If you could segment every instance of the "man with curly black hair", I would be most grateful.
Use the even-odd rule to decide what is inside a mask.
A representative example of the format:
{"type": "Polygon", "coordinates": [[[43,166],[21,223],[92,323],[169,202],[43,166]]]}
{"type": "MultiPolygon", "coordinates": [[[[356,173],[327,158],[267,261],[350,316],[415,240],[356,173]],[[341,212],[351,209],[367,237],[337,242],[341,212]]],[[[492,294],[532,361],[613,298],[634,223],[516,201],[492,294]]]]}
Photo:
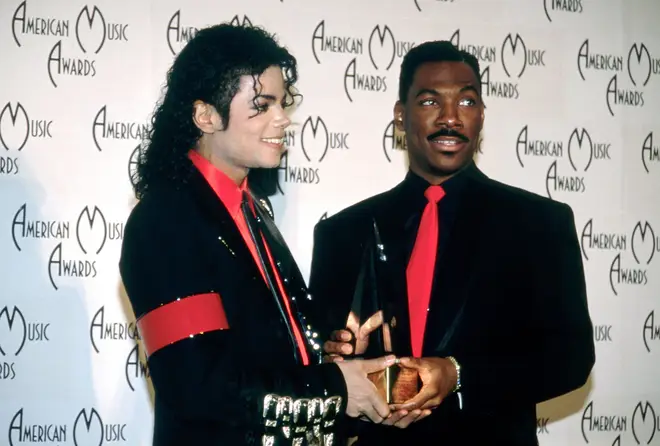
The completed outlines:
{"type": "Polygon", "coordinates": [[[201,30],[180,52],[168,74],[166,95],[155,111],[147,144],[138,163],[134,189],[139,200],[126,223],[119,269],[138,324],[155,390],[154,445],[331,444],[344,415],[388,423],[389,407],[378,395],[366,374],[384,369],[394,358],[347,361],[340,364],[321,364],[319,338],[299,310],[298,302],[309,299],[305,284],[293,258],[275,224],[266,202],[253,196],[247,178],[251,168],[277,168],[284,151],[283,135],[290,121],[285,110],[294,103],[297,60],[263,29],[222,24],[201,30]]]}

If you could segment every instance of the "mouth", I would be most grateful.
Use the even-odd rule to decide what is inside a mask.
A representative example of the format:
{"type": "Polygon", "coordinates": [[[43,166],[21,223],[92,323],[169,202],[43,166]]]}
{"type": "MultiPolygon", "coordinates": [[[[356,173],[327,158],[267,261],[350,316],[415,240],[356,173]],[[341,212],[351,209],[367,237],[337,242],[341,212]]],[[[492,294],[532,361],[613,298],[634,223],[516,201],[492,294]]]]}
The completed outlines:
{"type": "Polygon", "coordinates": [[[442,136],[435,138],[430,141],[434,147],[440,150],[444,151],[448,151],[452,152],[460,150],[466,143],[462,138],[442,136]]]}
{"type": "Polygon", "coordinates": [[[270,145],[274,146],[278,148],[281,148],[284,143],[284,138],[282,137],[278,137],[280,138],[262,138],[261,141],[270,145]]]}

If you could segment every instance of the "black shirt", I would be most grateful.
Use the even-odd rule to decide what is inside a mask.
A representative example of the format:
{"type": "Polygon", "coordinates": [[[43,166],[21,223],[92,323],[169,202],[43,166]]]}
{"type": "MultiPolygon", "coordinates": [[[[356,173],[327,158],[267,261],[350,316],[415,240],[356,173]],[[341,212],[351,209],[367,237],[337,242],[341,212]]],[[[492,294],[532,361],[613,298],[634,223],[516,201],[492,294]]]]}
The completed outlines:
{"type": "MultiPolygon", "coordinates": [[[[461,200],[461,193],[471,174],[477,168],[472,161],[468,166],[441,184],[445,194],[438,203],[439,233],[437,260],[444,251],[453,227],[457,223],[455,219],[461,200]]],[[[403,194],[406,198],[404,209],[400,209],[406,217],[405,230],[405,237],[407,249],[408,261],[412,252],[423,212],[428,202],[424,194],[426,189],[432,185],[425,179],[410,170],[403,181],[403,194]]]]}

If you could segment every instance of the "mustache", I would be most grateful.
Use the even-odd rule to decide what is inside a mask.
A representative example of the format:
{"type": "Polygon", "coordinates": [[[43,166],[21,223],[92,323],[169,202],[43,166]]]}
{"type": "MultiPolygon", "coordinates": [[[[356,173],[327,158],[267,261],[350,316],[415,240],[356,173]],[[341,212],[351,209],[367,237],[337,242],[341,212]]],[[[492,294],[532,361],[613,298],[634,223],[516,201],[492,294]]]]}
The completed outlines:
{"type": "Polygon", "coordinates": [[[468,137],[452,129],[443,128],[427,137],[428,141],[432,141],[434,139],[445,136],[448,137],[455,137],[461,140],[466,143],[470,141],[468,137]]]}

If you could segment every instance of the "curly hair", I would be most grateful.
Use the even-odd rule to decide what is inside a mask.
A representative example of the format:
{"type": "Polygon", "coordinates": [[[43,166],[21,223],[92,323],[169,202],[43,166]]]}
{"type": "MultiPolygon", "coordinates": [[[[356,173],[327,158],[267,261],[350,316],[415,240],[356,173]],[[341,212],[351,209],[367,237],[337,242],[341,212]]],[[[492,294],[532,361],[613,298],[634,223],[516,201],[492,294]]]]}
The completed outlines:
{"type": "Polygon", "coordinates": [[[181,185],[186,182],[193,171],[193,166],[187,156],[188,151],[193,148],[202,134],[193,121],[194,102],[200,100],[215,107],[222,118],[225,128],[229,124],[230,104],[239,89],[241,76],[250,75],[256,79],[270,66],[279,66],[283,71],[287,95],[285,107],[291,106],[297,94],[293,87],[298,77],[296,60],[285,47],[279,45],[272,34],[259,27],[234,25],[224,23],[200,30],[183,48],[168,71],[164,97],[157,105],[151,119],[151,125],[142,146],[132,181],[136,197],[140,199],[150,190],[165,183],[181,185]]]}
{"type": "MultiPolygon", "coordinates": [[[[462,62],[467,64],[473,71],[476,77],[477,81],[481,80],[479,61],[475,56],[465,51],[458,48],[449,41],[429,41],[412,48],[404,57],[401,66],[399,84],[399,100],[405,104],[409,90],[413,83],[414,77],[417,70],[421,65],[431,62],[462,62]]],[[[478,82],[478,88],[481,89],[481,83],[478,82]]]]}

